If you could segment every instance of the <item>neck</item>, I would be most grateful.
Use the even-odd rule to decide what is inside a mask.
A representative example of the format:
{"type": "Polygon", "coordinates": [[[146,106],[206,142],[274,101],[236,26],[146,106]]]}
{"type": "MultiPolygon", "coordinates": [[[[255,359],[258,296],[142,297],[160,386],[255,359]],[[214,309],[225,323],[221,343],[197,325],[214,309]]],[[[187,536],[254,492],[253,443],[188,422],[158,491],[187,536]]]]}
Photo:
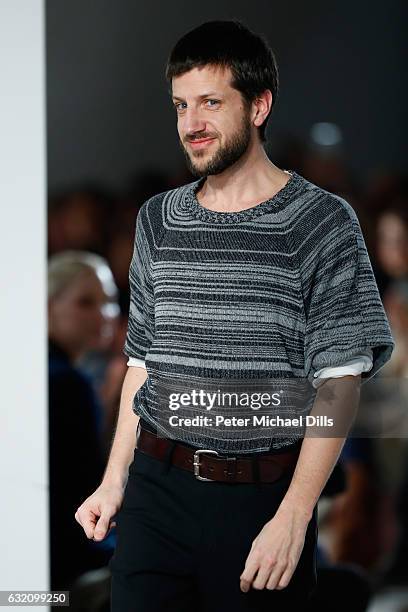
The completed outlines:
{"type": "Polygon", "coordinates": [[[49,332],[49,337],[51,341],[52,341],[66,353],[70,362],[74,363],[82,356],[83,352],[80,348],[69,345],[53,334],[49,332]]]}
{"type": "Polygon", "coordinates": [[[252,143],[245,154],[233,165],[219,175],[208,175],[197,195],[199,200],[208,208],[221,211],[236,212],[257,204],[270,198],[278,192],[289,180],[288,173],[280,169],[271,162],[262,146],[258,143],[252,143]]]}

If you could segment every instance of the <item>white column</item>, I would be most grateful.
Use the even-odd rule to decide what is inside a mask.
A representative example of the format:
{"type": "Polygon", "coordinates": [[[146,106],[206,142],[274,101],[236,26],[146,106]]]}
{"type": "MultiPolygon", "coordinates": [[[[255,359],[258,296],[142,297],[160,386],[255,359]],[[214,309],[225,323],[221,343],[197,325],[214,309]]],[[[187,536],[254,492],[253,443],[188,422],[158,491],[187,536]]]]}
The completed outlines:
{"type": "MultiPolygon", "coordinates": [[[[0,562],[0,589],[31,590],[49,589],[48,524],[48,444],[46,332],[46,176],[45,79],[45,12],[42,0],[0,0],[0,259],[0,336],[1,340],[0,367],[1,384],[0,407],[0,534],[1,547],[0,562]]],[[[2,609],[28,610],[21,606],[2,609]]],[[[49,610],[47,605],[36,610],[49,610]]]]}

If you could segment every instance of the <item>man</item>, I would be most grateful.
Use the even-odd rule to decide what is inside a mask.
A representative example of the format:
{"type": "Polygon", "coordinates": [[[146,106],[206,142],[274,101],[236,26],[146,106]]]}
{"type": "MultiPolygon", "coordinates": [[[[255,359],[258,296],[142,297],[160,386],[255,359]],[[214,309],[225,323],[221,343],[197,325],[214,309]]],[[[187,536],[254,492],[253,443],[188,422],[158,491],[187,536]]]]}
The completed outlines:
{"type": "Polygon", "coordinates": [[[265,41],[237,21],[208,22],[183,36],[170,55],[166,73],[175,110],[181,147],[197,181],[150,198],[142,207],[136,219],[135,247],[130,268],[131,305],[124,353],[129,357],[116,433],[101,487],[80,506],[75,516],[89,538],[100,540],[115,523],[110,520],[118,510],[118,540],[112,563],[112,612],[172,610],[176,611],[267,610],[304,605],[316,586],[316,503],[340,453],[358,403],[360,382],[373,376],[390,357],[394,345],[356,215],[347,202],[309,182],[296,172],[279,169],[268,158],[263,147],[266,125],[278,92],[278,74],[274,55],[265,41]],[[302,381],[314,390],[313,414],[345,419],[330,438],[324,427],[299,438],[282,417],[280,427],[255,420],[259,405],[225,407],[219,399],[223,390],[265,390],[265,382],[278,382],[273,398],[282,401],[280,413],[268,410],[262,416],[302,415],[311,408],[302,381]],[[204,387],[215,385],[218,395],[200,394],[204,387]],[[196,403],[198,386],[200,399],[218,398],[216,403],[196,403]]]}

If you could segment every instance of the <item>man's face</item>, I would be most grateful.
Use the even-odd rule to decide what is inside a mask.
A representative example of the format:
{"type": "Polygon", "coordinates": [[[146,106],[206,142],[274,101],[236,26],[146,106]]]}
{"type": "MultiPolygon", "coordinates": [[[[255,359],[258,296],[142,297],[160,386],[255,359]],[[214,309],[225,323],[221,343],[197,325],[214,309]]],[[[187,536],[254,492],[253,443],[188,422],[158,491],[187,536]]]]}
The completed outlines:
{"type": "Polygon", "coordinates": [[[210,66],[195,68],[180,76],[172,79],[172,99],[177,112],[179,141],[191,173],[198,177],[219,174],[238,161],[247,150],[254,136],[250,116],[251,108],[246,105],[240,92],[230,86],[231,70],[210,66]]]}

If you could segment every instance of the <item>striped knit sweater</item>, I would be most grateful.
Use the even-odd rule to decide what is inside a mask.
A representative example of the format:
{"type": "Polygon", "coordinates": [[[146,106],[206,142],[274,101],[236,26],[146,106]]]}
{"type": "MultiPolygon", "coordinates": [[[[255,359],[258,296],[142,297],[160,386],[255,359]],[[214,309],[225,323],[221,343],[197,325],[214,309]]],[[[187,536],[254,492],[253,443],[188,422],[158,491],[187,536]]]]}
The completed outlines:
{"type": "MultiPolygon", "coordinates": [[[[202,382],[249,381],[253,384],[267,380],[304,382],[310,387],[315,373],[321,368],[340,365],[357,354],[372,349],[373,365],[369,372],[362,372],[362,382],[372,378],[390,358],[394,343],[378,290],[358,219],[354,210],[347,201],[313,184],[295,171],[291,171],[291,178],[277,194],[262,203],[238,212],[217,212],[203,207],[195,196],[205,178],[154,196],[144,203],[137,214],[133,255],[129,271],[131,298],[124,354],[145,361],[148,378],[134,396],[133,410],[163,435],[203,448],[235,453],[258,452],[285,447],[293,443],[297,438],[270,428],[243,427],[231,429],[205,426],[170,426],[170,410],[159,398],[157,390],[162,382],[195,388],[202,382]]],[[[308,412],[315,397],[311,394],[304,406],[308,412]]]]}

